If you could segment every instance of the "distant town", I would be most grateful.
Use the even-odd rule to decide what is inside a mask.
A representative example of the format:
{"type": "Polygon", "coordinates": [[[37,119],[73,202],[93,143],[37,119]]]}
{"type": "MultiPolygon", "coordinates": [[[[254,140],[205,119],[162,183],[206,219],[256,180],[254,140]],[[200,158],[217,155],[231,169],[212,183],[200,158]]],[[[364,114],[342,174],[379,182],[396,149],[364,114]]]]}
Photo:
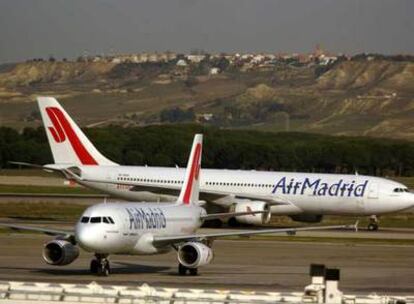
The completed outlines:
{"type": "MultiPolygon", "coordinates": [[[[78,62],[109,63],[117,64],[126,63],[135,63],[139,64],[146,63],[170,63],[174,64],[183,72],[191,66],[199,66],[208,63],[208,74],[213,75],[219,74],[228,68],[235,67],[238,71],[245,72],[254,70],[263,71],[270,70],[279,65],[287,65],[300,67],[307,66],[329,66],[339,61],[354,60],[365,60],[370,61],[375,59],[401,61],[414,61],[414,56],[403,54],[386,56],[388,55],[363,53],[355,55],[337,54],[324,51],[321,47],[316,46],[313,52],[307,53],[222,53],[210,54],[202,50],[193,51],[188,54],[177,53],[172,51],[160,52],[149,52],[125,54],[97,55],[82,55],[73,60],[62,58],[61,61],[66,62],[74,61],[78,62]]],[[[50,55],[48,59],[36,58],[28,60],[30,62],[43,61],[60,61],[50,55]]]]}
{"type": "Polygon", "coordinates": [[[274,132],[293,131],[347,135],[363,135],[399,138],[413,138],[412,115],[414,56],[410,55],[356,54],[352,55],[329,52],[318,46],[308,53],[222,53],[210,54],[202,50],[195,50],[185,54],[171,51],[161,52],[121,54],[86,54],[73,58],[63,58],[45,54],[44,58],[36,58],[19,63],[0,65],[0,120],[5,125],[20,129],[39,126],[40,116],[33,102],[38,95],[51,95],[74,107],[83,126],[93,127],[114,125],[126,127],[171,123],[198,123],[227,128],[249,128],[274,132]]]}

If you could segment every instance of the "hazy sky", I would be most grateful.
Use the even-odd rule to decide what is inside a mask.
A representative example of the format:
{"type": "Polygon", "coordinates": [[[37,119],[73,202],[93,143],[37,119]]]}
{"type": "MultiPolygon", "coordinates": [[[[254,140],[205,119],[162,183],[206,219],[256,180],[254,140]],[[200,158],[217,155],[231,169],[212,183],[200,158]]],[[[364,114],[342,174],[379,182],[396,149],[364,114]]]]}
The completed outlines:
{"type": "Polygon", "coordinates": [[[325,50],[348,53],[366,52],[391,53],[414,53],[414,0],[408,0],[162,0],[25,0],[0,0],[0,62],[10,62],[36,57],[47,57],[52,54],[59,58],[66,57],[72,58],[85,53],[92,54],[170,50],[181,52],[187,52],[197,48],[212,52],[235,52],[258,51],[281,52],[309,52],[318,42],[325,50]]]}

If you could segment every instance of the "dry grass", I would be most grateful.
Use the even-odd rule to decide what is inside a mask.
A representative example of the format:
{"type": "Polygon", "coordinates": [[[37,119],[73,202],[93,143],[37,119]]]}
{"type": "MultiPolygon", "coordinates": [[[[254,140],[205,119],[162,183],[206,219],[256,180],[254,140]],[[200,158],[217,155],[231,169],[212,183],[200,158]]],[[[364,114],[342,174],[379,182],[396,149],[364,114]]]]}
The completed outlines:
{"type": "Polygon", "coordinates": [[[55,221],[68,220],[75,222],[83,212],[85,210],[85,206],[83,205],[71,203],[64,203],[42,202],[37,203],[0,203],[0,218],[10,218],[30,220],[51,220],[55,221]]]}
{"type": "Polygon", "coordinates": [[[78,195],[87,194],[101,194],[93,190],[81,187],[49,186],[41,186],[35,185],[37,186],[13,185],[0,185],[0,193],[17,194],[74,194],[78,195]]]}

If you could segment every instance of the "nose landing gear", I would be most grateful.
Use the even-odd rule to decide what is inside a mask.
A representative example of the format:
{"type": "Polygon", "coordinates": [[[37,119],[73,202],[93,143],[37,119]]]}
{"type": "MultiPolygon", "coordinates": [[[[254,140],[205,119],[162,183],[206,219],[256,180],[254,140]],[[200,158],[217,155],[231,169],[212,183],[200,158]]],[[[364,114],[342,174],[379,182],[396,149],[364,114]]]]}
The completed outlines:
{"type": "Polygon", "coordinates": [[[189,268],[185,266],[180,263],[179,262],[178,268],[178,272],[180,276],[184,276],[187,275],[187,270],[191,276],[197,276],[198,274],[198,268],[189,268]]]}
{"type": "Polygon", "coordinates": [[[372,215],[370,218],[370,221],[367,227],[369,231],[377,231],[379,228],[379,221],[377,216],[376,215],[372,215]]]}
{"type": "Polygon", "coordinates": [[[90,271],[92,274],[96,274],[100,276],[108,276],[110,273],[110,264],[108,259],[108,255],[96,254],[95,253],[95,258],[91,261],[90,266],[90,271]]]}

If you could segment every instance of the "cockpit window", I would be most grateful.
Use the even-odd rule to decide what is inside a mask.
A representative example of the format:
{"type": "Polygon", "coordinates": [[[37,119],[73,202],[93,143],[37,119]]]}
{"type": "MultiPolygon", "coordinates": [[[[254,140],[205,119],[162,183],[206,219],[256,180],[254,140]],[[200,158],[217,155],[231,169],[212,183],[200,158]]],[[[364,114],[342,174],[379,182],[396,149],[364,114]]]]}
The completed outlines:
{"type": "Polygon", "coordinates": [[[89,221],[89,217],[82,217],[81,219],[81,223],[88,223],[89,221]]]}
{"type": "Polygon", "coordinates": [[[408,192],[410,191],[406,188],[396,188],[392,191],[398,193],[404,192],[408,192]]]}
{"type": "Polygon", "coordinates": [[[101,223],[101,219],[103,218],[100,217],[91,217],[90,222],[91,223],[101,223]]]}
{"type": "Polygon", "coordinates": [[[106,224],[115,224],[112,218],[110,217],[82,217],[80,221],[83,223],[100,223],[102,222],[106,224]]]}

